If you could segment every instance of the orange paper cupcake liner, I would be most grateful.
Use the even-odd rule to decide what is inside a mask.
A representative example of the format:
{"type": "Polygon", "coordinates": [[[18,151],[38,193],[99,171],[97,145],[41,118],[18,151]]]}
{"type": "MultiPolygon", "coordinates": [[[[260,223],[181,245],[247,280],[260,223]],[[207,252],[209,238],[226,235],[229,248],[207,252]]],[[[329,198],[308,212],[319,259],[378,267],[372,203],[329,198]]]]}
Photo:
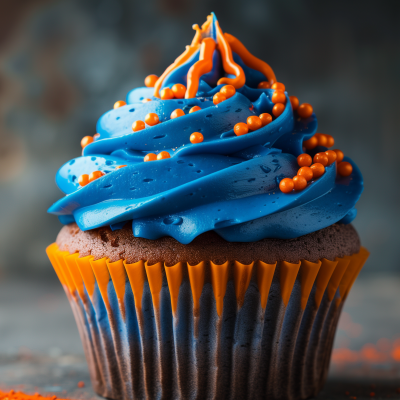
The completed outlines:
{"type": "Polygon", "coordinates": [[[336,327],[343,303],[369,254],[364,247],[355,255],[337,258],[333,261],[322,259],[315,263],[305,260],[294,263],[284,261],[272,264],[256,261],[246,265],[234,260],[219,265],[207,260],[195,265],[184,263],[168,266],[160,262],[150,266],[146,260],[130,264],[122,260],[111,262],[105,258],[96,261],[92,256],[80,258],[78,253],[61,252],[55,243],[47,247],[47,254],[66,292],[76,319],[89,365],[93,385],[98,394],[114,399],[157,398],[236,398],[301,399],[317,394],[325,381],[336,327]]]}

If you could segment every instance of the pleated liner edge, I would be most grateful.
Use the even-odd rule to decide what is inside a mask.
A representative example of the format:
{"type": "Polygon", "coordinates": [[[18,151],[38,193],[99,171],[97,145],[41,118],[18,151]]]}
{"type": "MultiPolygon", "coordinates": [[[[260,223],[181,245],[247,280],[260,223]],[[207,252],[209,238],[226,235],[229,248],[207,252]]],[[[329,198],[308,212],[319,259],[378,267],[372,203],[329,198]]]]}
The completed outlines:
{"type": "Polygon", "coordinates": [[[196,265],[185,263],[168,266],[158,263],[150,265],[144,260],[129,265],[123,260],[112,262],[105,258],[97,260],[90,256],[80,258],[79,253],[60,251],[54,242],[46,251],[70,302],[79,330],[89,367],[93,387],[99,395],[113,399],[302,399],[318,394],[323,385],[328,371],[330,356],[339,315],[351,287],[369,255],[368,251],[362,247],[359,253],[333,260],[322,259],[315,263],[303,259],[296,264],[284,261],[273,264],[255,261],[248,265],[235,261],[217,265],[210,261],[203,261],[196,265]]]}

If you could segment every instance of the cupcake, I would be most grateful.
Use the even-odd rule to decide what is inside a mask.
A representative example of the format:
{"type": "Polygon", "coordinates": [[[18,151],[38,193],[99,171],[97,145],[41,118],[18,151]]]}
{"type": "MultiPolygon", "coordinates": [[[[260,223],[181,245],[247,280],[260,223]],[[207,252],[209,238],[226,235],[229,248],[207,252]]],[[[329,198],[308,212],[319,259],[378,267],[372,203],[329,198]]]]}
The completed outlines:
{"type": "Polygon", "coordinates": [[[311,105],[290,96],[269,65],[252,55],[238,39],[222,31],[213,13],[202,26],[194,25],[195,35],[191,44],[161,76],[149,75],[145,80],[146,87],[134,89],[98,120],[95,135],[82,138],[83,155],[68,162],[57,172],[56,183],[66,195],[49,209],[64,225],[55,242],[47,248],[47,253],[70,301],[84,347],[94,388],[99,395],[113,399],[304,399],[317,394],[326,379],[335,331],[343,304],[368,255],[351,223],[356,215],[355,205],[363,189],[362,175],[354,162],[339,150],[332,150],[334,137],[317,132],[317,120],[311,105]]]}

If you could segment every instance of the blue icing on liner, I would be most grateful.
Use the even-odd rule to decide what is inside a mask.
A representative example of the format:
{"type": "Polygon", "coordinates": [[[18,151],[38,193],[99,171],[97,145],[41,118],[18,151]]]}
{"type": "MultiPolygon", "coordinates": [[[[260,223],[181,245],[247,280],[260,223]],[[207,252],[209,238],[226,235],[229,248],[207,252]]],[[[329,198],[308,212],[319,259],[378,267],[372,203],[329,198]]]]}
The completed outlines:
{"type": "MultiPolygon", "coordinates": [[[[223,72],[221,54],[216,50],[213,55],[213,69],[200,80],[197,95],[193,98],[162,100],[154,96],[154,88],[138,88],[128,92],[126,105],[105,113],[97,123],[98,138],[84,148],[83,155],[63,165],[56,175],[56,184],[67,195],[50,207],[49,212],[59,216],[61,222],[65,224],[75,221],[83,231],[109,225],[113,230],[122,228],[127,221],[131,221],[134,236],[153,239],[169,235],[185,245],[204,232],[214,230],[227,241],[248,242],[268,238],[290,239],[310,233],[338,222],[350,223],[356,214],[354,207],[364,189],[362,175],[354,162],[346,158],[354,169],[349,177],[342,177],[336,174],[336,163],[326,167],[324,175],[309,184],[304,190],[285,194],[280,191],[279,183],[283,178],[295,176],[299,168],[296,157],[303,152],[303,141],[312,137],[318,128],[315,114],[301,120],[293,110],[287,94],[284,112],[267,125],[241,136],[236,136],[232,128],[239,122],[245,122],[249,116],[272,113],[272,89],[256,89],[258,83],[267,79],[262,73],[247,66],[238,54],[233,52],[233,60],[243,68],[247,83],[236,90],[236,94],[215,106],[213,96],[225,85],[216,85],[223,72]],[[157,113],[160,123],[132,133],[132,122],[143,120],[148,113],[157,113]],[[82,187],[78,183],[79,176],[98,170],[104,173],[102,177],[82,187]],[[172,158],[148,162],[142,161],[148,152],[157,154],[166,150],[172,158]],[[205,137],[201,143],[191,144],[189,137],[194,132],[199,132],[205,137]],[[170,113],[179,108],[185,112],[184,116],[171,120],[170,113]],[[188,113],[193,106],[201,107],[200,111],[188,113]],[[152,98],[150,102],[142,103],[143,98],[152,98]]],[[[164,77],[162,87],[170,87],[176,83],[187,84],[187,73],[199,59],[199,52],[194,52],[188,60],[164,77]]],[[[214,24],[208,35],[215,37],[214,24]]],[[[316,148],[323,152],[327,148],[316,148]]]]}

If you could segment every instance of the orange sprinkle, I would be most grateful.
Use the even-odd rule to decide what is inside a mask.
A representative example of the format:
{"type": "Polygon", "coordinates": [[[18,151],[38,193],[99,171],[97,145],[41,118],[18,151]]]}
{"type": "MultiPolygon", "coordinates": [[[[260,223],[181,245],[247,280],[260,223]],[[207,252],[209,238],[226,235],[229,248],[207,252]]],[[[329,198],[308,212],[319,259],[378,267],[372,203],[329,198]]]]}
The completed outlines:
{"type": "Polygon", "coordinates": [[[92,182],[97,179],[103,176],[104,175],[106,175],[102,172],[97,170],[98,171],[93,171],[89,176],[89,182],[92,182]]]}
{"type": "Polygon", "coordinates": [[[289,178],[285,178],[280,181],[279,186],[280,190],[284,193],[288,193],[292,192],[294,188],[294,184],[293,179],[289,178]]]}
{"type": "Polygon", "coordinates": [[[343,162],[342,161],[344,157],[344,153],[340,150],[338,149],[334,149],[336,150],[332,150],[336,153],[337,159],[336,158],[337,163],[343,162]]]}
{"type": "Polygon", "coordinates": [[[197,106],[192,107],[189,111],[189,113],[191,113],[202,110],[201,107],[197,106]]]}
{"type": "Polygon", "coordinates": [[[157,82],[158,78],[159,77],[153,74],[147,76],[144,81],[146,87],[154,87],[156,82],[157,82]]]}
{"type": "Polygon", "coordinates": [[[204,138],[202,134],[199,132],[193,132],[190,137],[190,142],[194,144],[203,142],[204,138]]]}
{"type": "Polygon", "coordinates": [[[225,95],[220,92],[216,93],[213,97],[213,103],[216,105],[226,100],[226,99],[225,95]]]}
{"type": "Polygon", "coordinates": [[[328,165],[329,165],[333,164],[336,160],[337,156],[335,152],[332,150],[328,150],[324,153],[327,155],[328,159],[328,165]]]}
{"type": "Polygon", "coordinates": [[[270,83],[266,81],[263,81],[259,83],[257,88],[260,89],[267,89],[271,88],[271,87],[270,83]]]}
{"type": "Polygon", "coordinates": [[[313,172],[311,168],[306,166],[303,167],[298,170],[297,176],[302,176],[307,180],[305,181],[310,181],[313,177],[313,172]]]}
{"type": "Polygon", "coordinates": [[[153,161],[157,160],[157,155],[153,153],[148,153],[144,158],[144,162],[153,161]]]}
{"type": "Polygon", "coordinates": [[[276,82],[272,84],[271,88],[277,90],[284,92],[285,90],[285,86],[284,84],[279,82],[276,82]]]}
{"type": "Polygon", "coordinates": [[[89,144],[93,142],[94,141],[93,137],[89,136],[86,136],[82,138],[81,143],[81,147],[84,148],[89,144]]]}
{"type": "Polygon", "coordinates": [[[85,383],[83,381],[79,381],[81,382],[78,382],[77,386],[79,387],[77,388],[84,388],[85,387],[85,383]]]}
{"type": "Polygon", "coordinates": [[[348,162],[340,162],[337,167],[337,172],[342,176],[348,176],[352,173],[353,169],[352,165],[348,162]]]}
{"type": "Polygon", "coordinates": [[[319,153],[315,154],[313,159],[314,163],[319,163],[323,165],[324,167],[328,165],[329,160],[327,155],[326,154],[321,152],[322,153],[319,153]]]}
{"type": "Polygon", "coordinates": [[[259,129],[262,127],[262,123],[261,119],[257,116],[251,116],[247,118],[247,125],[250,130],[254,131],[259,129]]]}
{"type": "Polygon", "coordinates": [[[335,142],[334,138],[331,135],[325,134],[326,139],[327,137],[327,142],[326,147],[330,148],[331,146],[332,148],[335,142]]]}
{"type": "Polygon", "coordinates": [[[235,95],[236,91],[235,87],[232,85],[226,85],[221,88],[220,93],[221,93],[228,99],[233,96],[235,95]]]}
{"type": "Polygon", "coordinates": [[[286,99],[284,92],[276,90],[273,94],[271,98],[271,100],[274,104],[281,103],[285,103],[286,99]]]}
{"type": "Polygon", "coordinates": [[[310,155],[305,153],[302,154],[297,157],[297,158],[298,165],[301,167],[305,167],[303,166],[309,167],[312,163],[312,159],[310,155]]]}
{"type": "Polygon", "coordinates": [[[184,98],[186,93],[186,87],[182,84],[176,84],[172,86],[172,91],[175,98],[180,99],[184,98]]]}
{"type": "Polygon", "coordinates": [[[265,126],[272,122],[272,116],[268,113],[263,113],[259,115],[260,120],[261,118],[262,126],[265,126]]]}
{"type": "Polygon", "coordinates": [[[309,168],[312,170],[313,174],[313,178],[315,179],[321,177],[325,172],[325,166],[320,163],[315,163],[309,168]]]}
{"type": "Polygon", "coordinates": [[[88,174],[84,174],[80,176],[79,175],[78,181],[79,185],[83,187],[84,186],[86,186],[89,182],[89,176],[88,174]]]}
{"type": "Polygon", "coordinates": [[[164,151],[160,152],[157,156],[157,160],[168,159],[166,158],[171,158],[170,154],[166,151],[164,151]]]}
{"type": "Polygon", "coordinates": [[[328,140],[326,136],[326,135],[320,133],[316,133],[315,136],[316,137],[318,141],[318,145],[321,146],[327,147],[328,140]]]}
{"type": "Polygon", "coordinates": [[[311,105],[307,103],[303,103],[297,108],[297,112],[300,118],[308,118],[312,115],[313,111],[313,109],[311,105]]]}
{"type": "Polygon", "coordinates": [[[133,132],[139,131],[145,129],[145,123],[143,121],[139,120],[138,120],[134,122],[133,121],[132,128],[133,132]]]}
{"type": "Polygon", "coordinates": [[[309,139],[303,142],[303,146],[308,150],[311,150],[315,148],[318,144],[318,139],[314,136],[313,136],[309,139]]]}
{"type": "Polygon", "coordinates": [[[152,101],[150,98],[146,98],[142,100],[142,103],[146,103],[152,101]]]}
{"type": "Polygon", "coordinates": [[[295,96],[289,96],[289,99],[291,103],[293,111],[297,109],[299,105],[299,101],[297,97],[295,96]]]}
{"type": "Polygon", "coordinates": [[[116,102],[115,101],[114,108],[115,109],[116,109],[120,107],[125,106],[127,103],[124,101],[120,100],[116,102]]]}
{"type": "Polygon", "coordinates": [[[272,112],[275,117],[279,117],[283,112],[285,108],[285,105],[281,103],[276,103],[278,104],[275,104],[272,110],[272,112]]]}
{"type": "Polygon", "coordinates": [[[120,169],[125,167],[128,165],[119,165],[121,166],[117,166],[116,169],[120,169]]]}
{"type": "Polygon", "coordinates": [[[236,124],[235,123],[234,129],[234,133],[238,136],[244,135],[248,133],[248,127],[246,123],[241,122],[236,124]]]}
{"type": "Polygon", "coordinates": [[[173,111],[170,116],[171,119],[174,119],[185,115],[184,111],[181,109],[177,109],[173,111]]]}
{"type": "Polygon", "coordinates": [[[160,95],[160,96],[162,100],[166,100],[173,99],[174,97],[174,92],[169,88],[165,88],[161,90],[160,95]]]}
{"type": "Polygon", "coordinates": [[[307,186],[307,181],[304,176],[298,175],[294,177],[293,176],[294,189],[300,191],[306,188],[307,186]]]}
{"type": "Polygon", "coordinates": [[[145,117],[145,123],[151,126],[157,125],[160,122],[159,119],[158,115],[155,113],[148,113],[145,117]]]}

